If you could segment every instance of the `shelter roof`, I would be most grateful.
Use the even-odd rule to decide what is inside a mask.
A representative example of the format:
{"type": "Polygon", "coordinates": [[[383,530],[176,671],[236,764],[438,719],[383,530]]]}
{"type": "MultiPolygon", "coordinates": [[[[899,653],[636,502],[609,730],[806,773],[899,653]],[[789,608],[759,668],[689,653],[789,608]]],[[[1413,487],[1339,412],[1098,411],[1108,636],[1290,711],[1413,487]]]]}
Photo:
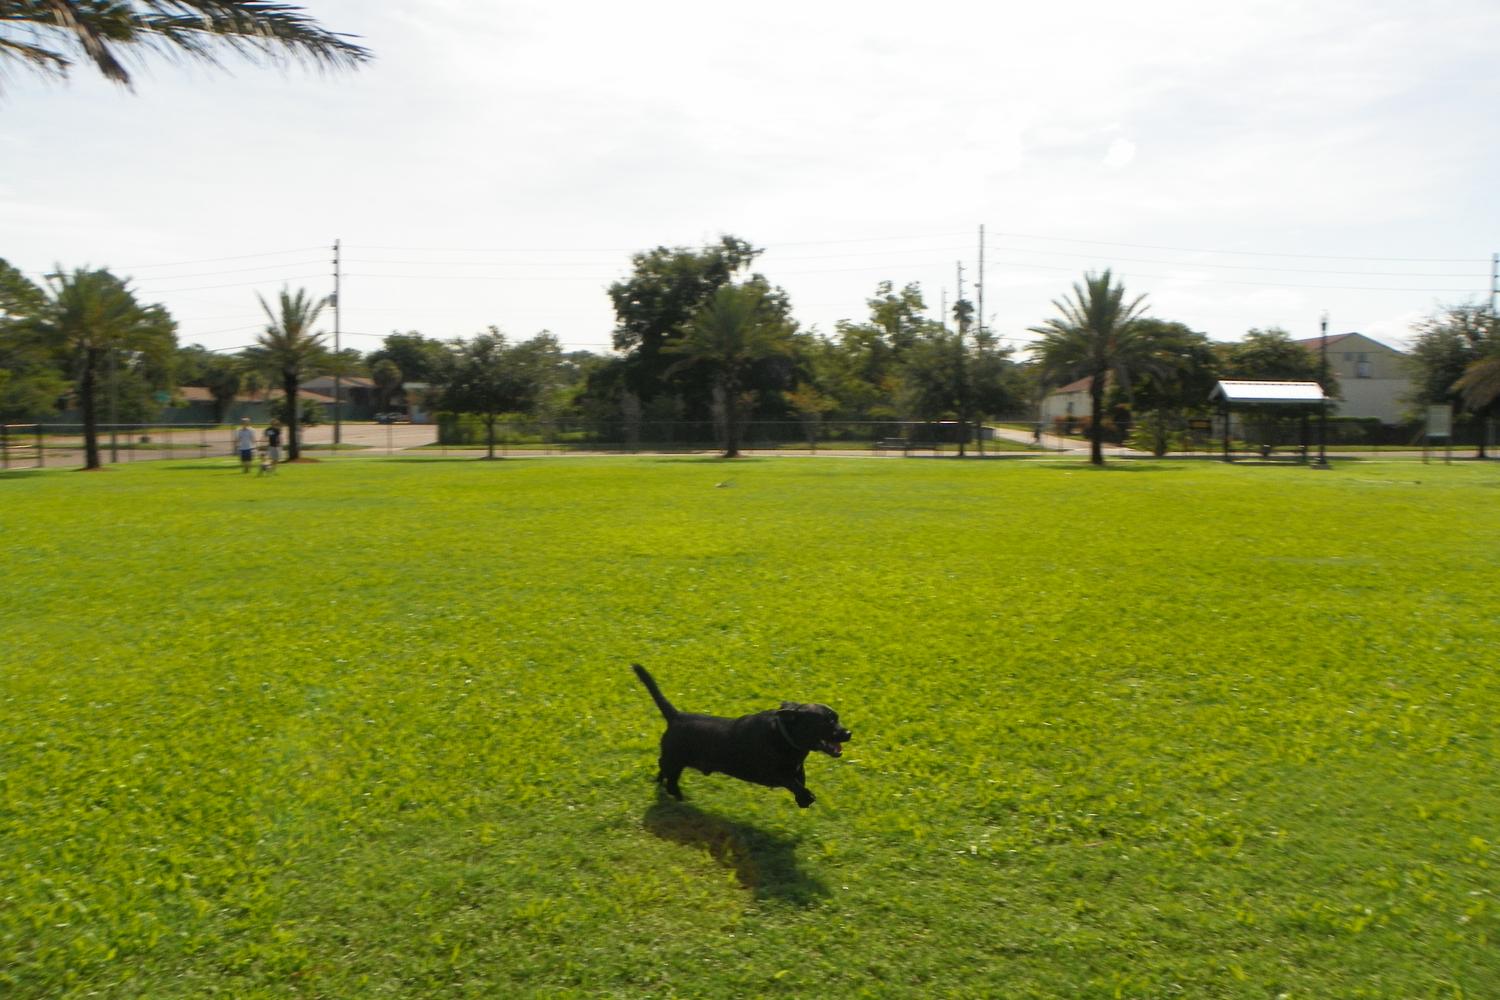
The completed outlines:
{"type": "Polygon", "coordinates": [[[1300,404],[1322,402],[1327,398],[1317,382],[1302,381],[1220,380],[1210,394],[1210,399],[1223,398],[1228,404],[1300,404]]]}

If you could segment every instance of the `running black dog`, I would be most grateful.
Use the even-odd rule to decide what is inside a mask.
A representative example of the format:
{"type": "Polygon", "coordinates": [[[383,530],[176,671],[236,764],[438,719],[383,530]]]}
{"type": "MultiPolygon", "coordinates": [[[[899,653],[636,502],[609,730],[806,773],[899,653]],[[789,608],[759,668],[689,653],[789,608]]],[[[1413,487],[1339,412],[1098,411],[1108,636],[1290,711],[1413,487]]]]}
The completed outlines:
{"type": "Polygon", "coordinates": [[[816,799],[805,785],[804,761],[814,749],[835,758],[841,756],[843,743],[853,738],[851,733],[840,725],[837,713],[826,705],[783,702],[779,709],[730,718],[679,712],[668,702],[649,673],[638,664],[632,667],[666,719],[667,728],[662,737],[657,781],[677,800],[683,799],[678,780],[685,767],[693,767],[708,775],[718,771],[749,782],[790,790],[801,808],[809,807],[816,799]]]}

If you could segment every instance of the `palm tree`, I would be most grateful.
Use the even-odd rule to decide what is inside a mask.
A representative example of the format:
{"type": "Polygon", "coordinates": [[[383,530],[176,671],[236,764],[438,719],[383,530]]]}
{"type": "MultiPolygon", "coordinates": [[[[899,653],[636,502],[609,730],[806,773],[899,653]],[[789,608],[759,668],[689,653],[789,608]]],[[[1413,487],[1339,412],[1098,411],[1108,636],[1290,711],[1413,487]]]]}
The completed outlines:
{"type": "MultiPolygon", "coordinates": [[[[1478,417],[1490,417],[1500,406],[1500,352],[1471,362],[1462,377],[1452,386],[1461,396],[1467,409],[1478,417]]],[[[1485,435],[1480,433],[1477,455],[1481,458],[1486,457],[1485,435]]]]}
{"type": "Polygon", "coordinates": [[[1108,268],[1100,274],[1087,273],[1083,284],[1074,283],[1072,299],[1053,300],[1061,315],[1029,329],[1043,337],[1036,347],[1046,384],[1057,385],[1085,377],[1091,378],[1091,463],[1103,465],[1102,434],[1104,394],[1108,377],[1113,374],[1118,384],[1129,389],[1131,368],[1150,363],[1151,338],[1144,336],[1137,322],[1144,310],[1144,295],[1125,304],[1123,286],[1111,284],[1111,272],[1108,268]]]}
{"type": "Polygon", "coordinates": [[[161,305],[141,306],[125,281],[106,270],[75,269],[70,275],[59,270],[49,276],[44,302],[28,323],[32,333],[69,366],[83,421],[86,469],[101,468],[98,444],[98,395],[106,367],[116,364],[121,353],[166,356],[175,348],[175,323],[161,305]]]}
{"type": "Polygon", "coordinates": [[[739,456],[740,406],[743,386],[752,366],[758,361],[791,351],[791,326],[762,283],[752,282],[739,285],[723,285],[698,309],[679,336],[664,343],[662,351],[685,356],[668,371],[696,364],[708,365],[712,370],[716,395],[721,396],[726,426],[724,458],[739,456]]]}
{"type": "Polygon", "coordinates": [[[324,334],[312,332],[312,327],[327,300],[311,300],[301,288],[294,295],[284,288],[279,294],[279,309],[274,311],[262,296],[257,297],[270,322],[253,347],[245,352],[251,360],[279,377],[286,402],[288,457],[292,461],[300,458],[299,411],[299,388],[301,383],[323,365],[327,356],[324,346],[324,334]]]}
{"type": "Polygon", "coordinates": [[[403,381],[401,369],[390,358],[382,358],[371,365],[370,371],[379,399],[379,410],[384,411],[389,410],[396,392],[400,389],[403,381]]]}
{"type": "Polygon", "coordinates": [[[0,0],[0,62],[16,62],[49,76],[67,78],[79,53],[108,79],[128,87],[132,80],[121,59],[141,52],[160,52],[217,64],[217,50],[226,48],[251,59],[275,62],[300,60],[322,68],[352,68],[372,58],[372,53],[351,41],[350,36],[327,31],[295,5],[253,0],[0,0]]]}

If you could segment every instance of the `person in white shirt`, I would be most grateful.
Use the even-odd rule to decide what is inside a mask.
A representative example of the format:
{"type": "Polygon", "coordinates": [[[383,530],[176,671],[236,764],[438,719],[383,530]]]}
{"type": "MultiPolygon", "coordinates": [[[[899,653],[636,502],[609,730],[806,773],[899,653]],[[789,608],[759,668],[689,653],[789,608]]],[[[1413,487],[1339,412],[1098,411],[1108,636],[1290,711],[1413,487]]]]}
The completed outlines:
{"type": "Polygon", "coordinates": [[[255,433],[249,417],[242,417],[240,426],[235,435],[235,443],[242,465],[242,472],[248,474],[250,471],[255,449],[255,433]]]}

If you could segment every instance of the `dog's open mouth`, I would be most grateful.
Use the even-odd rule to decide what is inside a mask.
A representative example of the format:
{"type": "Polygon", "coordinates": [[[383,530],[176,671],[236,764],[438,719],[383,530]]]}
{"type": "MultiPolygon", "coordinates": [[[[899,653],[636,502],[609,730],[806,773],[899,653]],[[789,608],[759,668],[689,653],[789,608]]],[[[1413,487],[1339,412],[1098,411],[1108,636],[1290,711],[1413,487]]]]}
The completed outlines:
{"type": "Polygon", "coordinates": [[[820,742],[817,748],[822,752],[832,757],[840,757],[842,753],[842,747],[840,743],[829,740],[820,742]]]}

